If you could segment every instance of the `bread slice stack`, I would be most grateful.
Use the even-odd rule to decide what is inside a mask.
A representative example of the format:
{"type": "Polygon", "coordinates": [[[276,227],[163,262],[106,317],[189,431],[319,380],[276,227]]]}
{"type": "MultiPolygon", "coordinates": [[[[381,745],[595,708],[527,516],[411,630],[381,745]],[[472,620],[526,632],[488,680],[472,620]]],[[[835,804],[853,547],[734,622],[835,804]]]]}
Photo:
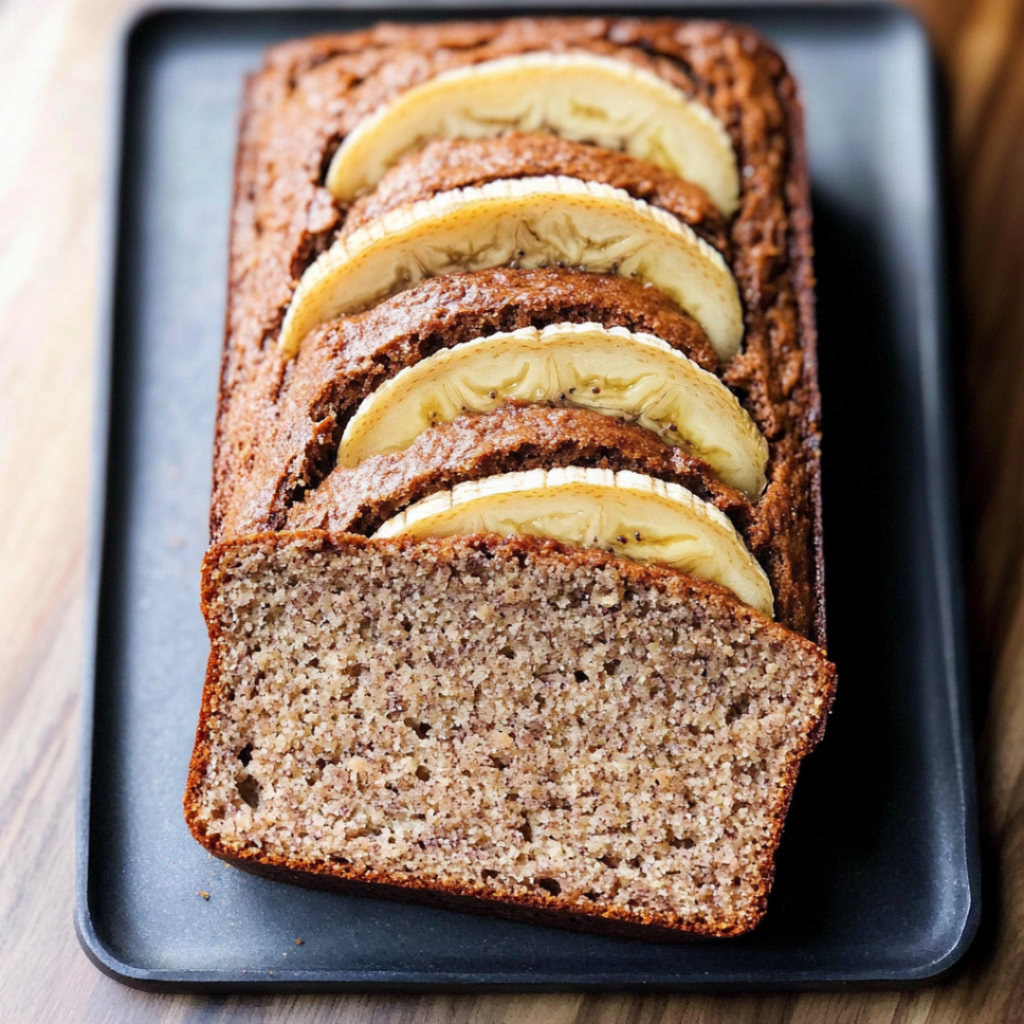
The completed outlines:
{"type": "Polygon", "coordinates": [[[821,737],[835,679],[825,653],[819,498],[819,420],[807,188],[800,107],[782,60],[750,31],[713,22],[538,19],[374,29],[278,46],[248,85],[236,174],[229,310],[217,429],[210,548],[203,566],[203,603],[212,649],[184,808],[193,835],[218,857],[274,879],[656,940],[743,934],[764,916],[778,842],[801,760],[821,737]]]}

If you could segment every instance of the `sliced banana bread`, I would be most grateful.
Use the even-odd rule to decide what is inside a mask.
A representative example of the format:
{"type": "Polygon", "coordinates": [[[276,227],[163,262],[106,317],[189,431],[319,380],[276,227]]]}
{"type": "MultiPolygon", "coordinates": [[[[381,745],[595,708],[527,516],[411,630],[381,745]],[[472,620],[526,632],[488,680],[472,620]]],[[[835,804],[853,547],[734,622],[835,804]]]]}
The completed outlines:
{"type": "Polygon", "coordinates": [[[731,25],[674,19],[532,19],[378,28],[277,46],[248,87],[237,162],[228,319],[215,447],[210,547],[203,569],[203,603],[212,649],[184,808],[193,835],[217,856],[269,878],[656,940],[743,934],[764,915],[777,845],[801,760],[821,737],[835,685],[825,649],[819,482],[819,421],[808,196],[800,105],[782,60],[752,32],[731,25]],[[593,351],[573,348],[584,329],[594,335],[593,351]]]}

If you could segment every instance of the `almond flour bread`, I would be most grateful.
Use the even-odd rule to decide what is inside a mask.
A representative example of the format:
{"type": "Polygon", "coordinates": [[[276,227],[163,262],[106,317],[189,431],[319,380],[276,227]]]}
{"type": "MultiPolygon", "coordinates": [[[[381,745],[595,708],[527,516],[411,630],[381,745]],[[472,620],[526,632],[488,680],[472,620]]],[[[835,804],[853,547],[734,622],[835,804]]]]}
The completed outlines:
{"type": "Polygon", "coordinates": [[[248,86],[236,171],[229,307],[215,450],[210,549],[203,566],[203,600],[212,649],[184,810],[193,835],[217,856],[271,878],[649,939],[741,935],[764,916],[778,841],[801,759],[821,737],[835,682],[825,651],[819,496],[819,422],[807,188],[800,107],[781,59],[750,31],[717,23],[615,19],[524,19],[375,29],[276,47],[248,86]]]}

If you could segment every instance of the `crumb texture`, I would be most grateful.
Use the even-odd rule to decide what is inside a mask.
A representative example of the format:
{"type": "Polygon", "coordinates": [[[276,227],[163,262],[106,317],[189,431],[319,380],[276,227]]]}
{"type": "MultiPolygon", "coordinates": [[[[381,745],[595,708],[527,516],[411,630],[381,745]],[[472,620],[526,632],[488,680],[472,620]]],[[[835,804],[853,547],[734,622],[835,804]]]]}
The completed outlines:
{"type": "Polygon", "coordinates": [[[462,538],[413,544],[311,533],[260,537],[219,547],[207,558],[206,591],[215,658],[186,805],[192,829],[217,853],[308,872],[390,882],[700,932],[730,934],[750,928],[763,913],[774,851],[800,757],[813,743],[831,696],[831,669],[816,647],[740,606],[719,589],[667,571],[643,570],[605,555],[519,537],[496,546],[462,538]]]}

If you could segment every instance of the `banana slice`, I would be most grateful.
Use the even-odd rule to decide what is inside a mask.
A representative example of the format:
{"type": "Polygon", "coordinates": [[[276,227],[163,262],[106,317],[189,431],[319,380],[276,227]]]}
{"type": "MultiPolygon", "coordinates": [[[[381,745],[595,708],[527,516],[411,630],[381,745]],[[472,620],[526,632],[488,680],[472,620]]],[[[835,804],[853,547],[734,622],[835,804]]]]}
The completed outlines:
{"type": "Polygon", "coordinates": [[[723,514],[681,486],[627,471],[619,472],[591,468],[569,467],[507,474],[464,483],[421,500],[379,528],[376,538],[411,535],[417,538],[487,533],[503,536],[522,534],[550,538],[580,547],[598,547],[639,562],[658,562],[727,587],[742,601],[771,618],[774,600],[766,574],[744,545],[742,538],[723,514]]]}
{"type": "Polygon", "coordinates": [[[507,265],[529,268],[562,265],[638,279],[659,289],[699,321],[720,359],[729,359],[738,351],[743,331],[743,315],[736,283],[723,257],[676,218],[610,186],[559,176],[496,181],[480,187],[455,190],[394,210],[332,245],[302,276],[282,325],[280,345],[287,358],[296,355],[303,337],[316,325],[344,314],[358,312],[429,277],[507,265]]]}
{"type": "Polygon", "coordinates": [[[544,131],[575,141],[590,142],[649,161],[702,187],[727,217],[738,205],[739,181],[732,143],[723,125],[708,109],[656,75],[616,59],[584,53],[535,53],[503,58],[449,71],[406,91],[358,124],[335,153],[325,184],[339,198],[349,202],[376,185],[387,169],[411,150],[437,138],[489,138],[511,131],[544,131]]]}
{"type": "Polygon", "coordinates": [[[656,336],[593,324],[566,323],[539,330],[530,328],[488,336],[442,350],[397,374],[364,400],[347,426],[339,448],[338,465],[353,468],[370,456],[405,450],[433,424],[450,422],[464,412],[492,412],[507,401],[567,403],[633,421],[657,434],[667,443],[687,447],[704,459],[724,482],[755,498],[764,487],[768,444],[732,392],[715,377],[656,336]]]}

